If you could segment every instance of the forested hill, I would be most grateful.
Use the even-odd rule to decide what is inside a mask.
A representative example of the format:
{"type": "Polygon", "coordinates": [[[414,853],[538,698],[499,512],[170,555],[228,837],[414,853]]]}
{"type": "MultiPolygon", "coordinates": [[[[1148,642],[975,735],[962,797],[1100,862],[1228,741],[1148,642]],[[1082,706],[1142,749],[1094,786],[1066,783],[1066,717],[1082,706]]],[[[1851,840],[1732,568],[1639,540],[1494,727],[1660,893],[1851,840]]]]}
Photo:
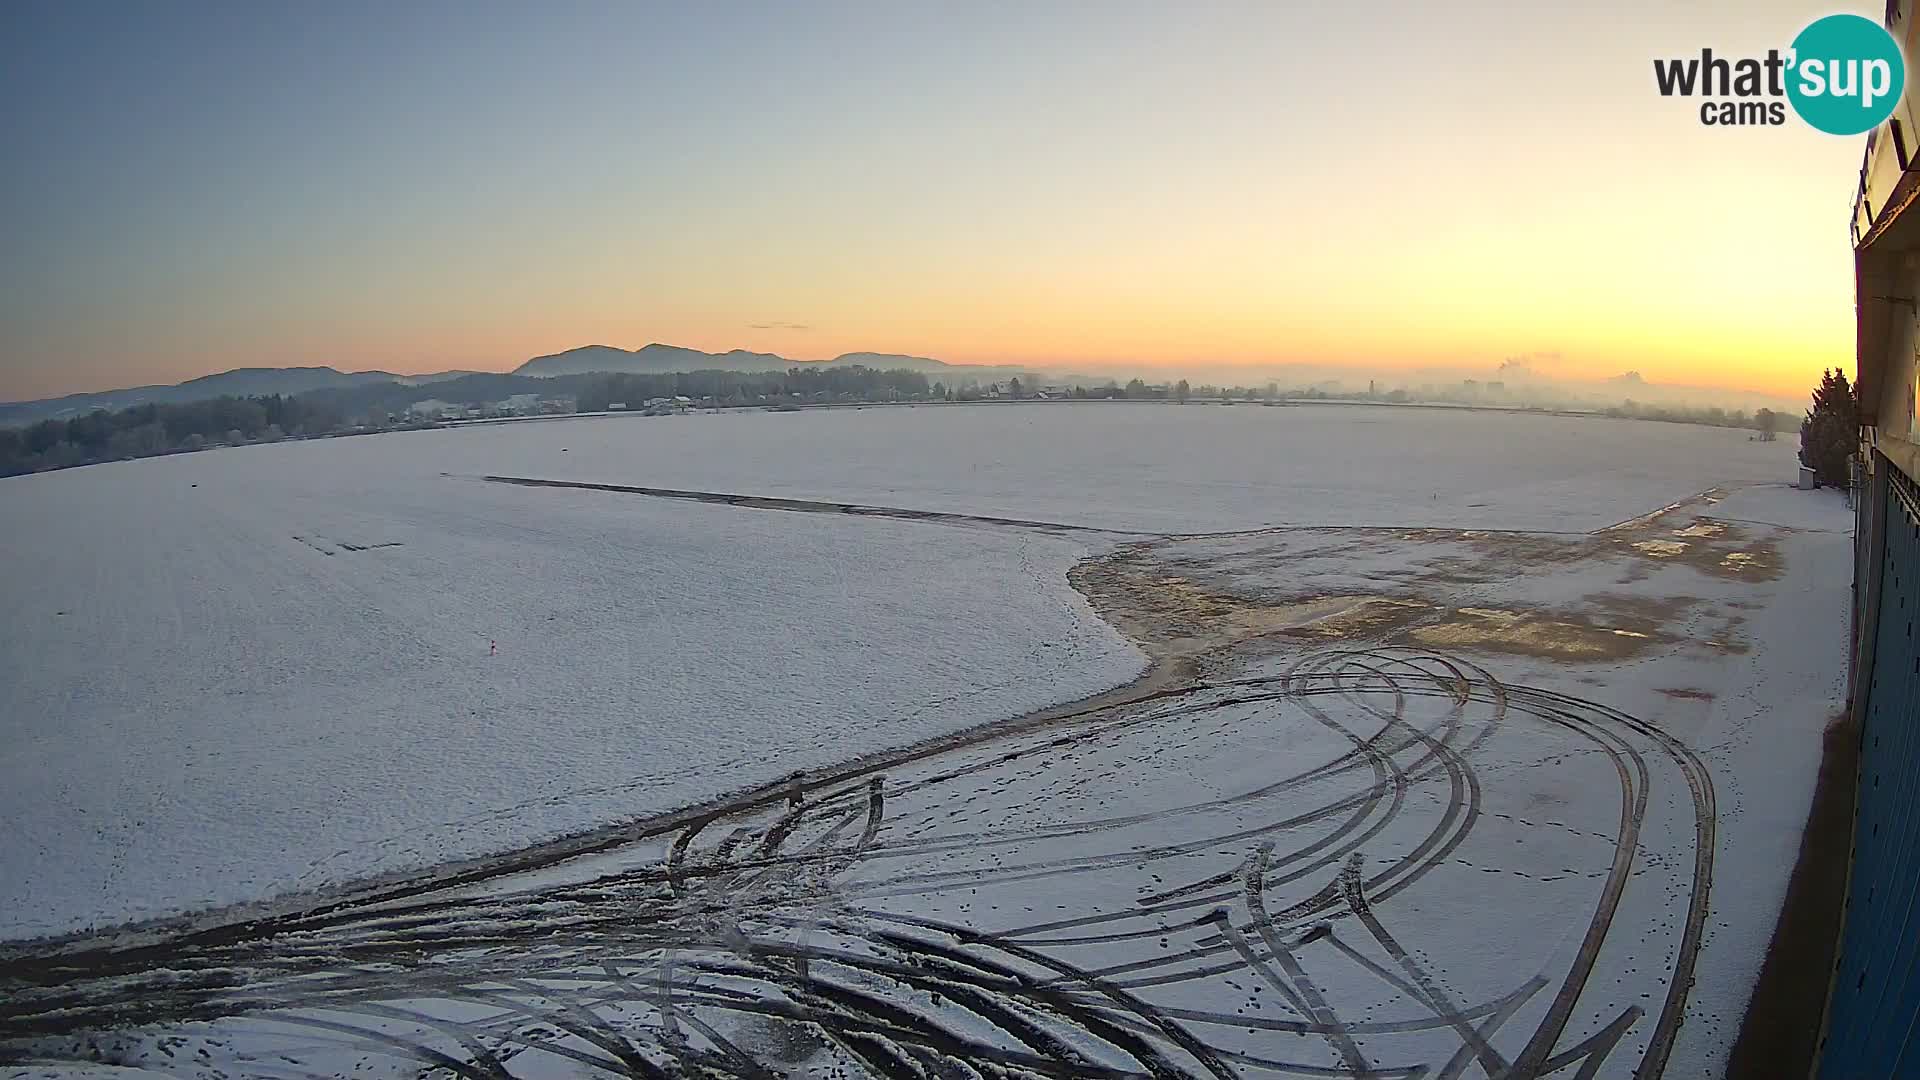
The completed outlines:
{"type": "Polygon", "coordinates": [[[106,461],[191,451],[208,447],[343,433],[369,432],[432,423],[409,416],[409,406],[427,399],[481,408],[520,394],[573,400],[580,411],[601,411],[614,402],[639,404],[652,398],[682,396],[709,404],[737,406],[762,403],[926,400],[948,389],[919,371],[821,366],[772,372],[701,371],[648,374],[584,374],[543,377],[481,373],[452,378],[421,387],[385,382],[317,390],[295,395],[233,396],[182,403],[146,403],[114,411],[98,410],[70,419],[49,419],[21,428],[0,428],[0,475],[14,475],[106,461]]]}
{"type": "MultiPolygon", "coordinates": [[[[901,401],[974,400],[984,396],[1031,398],[1039,381],[1030,373],[982,384],[976,373],[993,369],[954,367],[945,373],[952,383],[918,370],[823,363],[772,371],[710,370],[652,373],[586,373],[543,377],[492,373],[467,374],[424,385],[377,381],[292,394],[233,396],[179,403],[148,403],[12,428],[0,427],[0,476],[236,444],[435,425],[446,407],[480,416],[497,415],[508,398],[554,402],[560,411],[598,412],[617,402],[635,409],[655,398],[684,397],[696,404],[730,407],[901,401]],[[413,415],[412,405],[435,402],[424,416],[413,415]]],[[[1308,402],[1329,397],[1312,387],[1280,393],[1274,383],[1259,391],[1245,387],[1148,386],[1136,378],[1125,385],[1074,383],[1069,396],[1080,398],[1250,400],[1308,402]]],[[[1763,408],[1754,416],[1738,410],[1641,406],[1630,403],[1594,415],[1756,429],[1766,438],[1792,422],[1763,408]]],[[[1415,404],[1398,392],[1341,400],[1351,404],[1415,404]]]]}
{"type": "Polygon", "coordinates": [[[775,354],[736,349],[721,354],[654,342],[634,351],[601,345],[590,345],[532,359],[521,365],[513,374],[548,376],[591,373],[661,374],[709,370],[753,372],[776,372],[790,369],[841,368],[857,366],[880,370],[906,369],[925,372],[936,377],[955,367],[977,378],[1008,377],[1021,369],[954,365],[927,357],[867,352],[846,354],[824,361],[795,360],[775,354]]]}
{"type": "MultiPolygon", "coordinates": [[[[384,371],[342,372],[330,367],[253,368],[231,370],[170,385],[150,385],[27,401],[0,402],[0,426],[20,427],[45,419],[71,419],[99,410],[113,411],[146,404],[177,404],[223,397],[291,396],[324,389],[355,390],[386,388],[394,397],[468,376],[504,378],[459,370],[420,375],[401,375],[384,371]]],[[[769,373],[793,368],[822,370],[861,367],[877,370],[913,369],[937,378],[991,381],[1026,374],[1025,368],[1002,366],[954,365],[928,357],[866,352],[844,354],[829,360],[807,361],[738,349],[719,354],[655,343],[633,351],[599,344],[526,360],[511,376],[542,376],[549,386],[559,377],[598,373],[668,374],[710,370],[769,373]]],[[[440,395],[421,392],[413,401],[440,395]]],[[[511,392],[543,392],[535,388],[511,392]]]]}
{"type": "Polygon", "coordinates": [[[169,385],[152,385],[21,402],[0,403],[0,425],[24,425],[40,419],[79,417],[98,410],[112,411],[148,404],[178,404],[221,397],[284,396],[322,389],[392,384],[403,378],[383,371],[344,373],[329,367],[300,367],[292,368],[240,368],[169,385]]]}

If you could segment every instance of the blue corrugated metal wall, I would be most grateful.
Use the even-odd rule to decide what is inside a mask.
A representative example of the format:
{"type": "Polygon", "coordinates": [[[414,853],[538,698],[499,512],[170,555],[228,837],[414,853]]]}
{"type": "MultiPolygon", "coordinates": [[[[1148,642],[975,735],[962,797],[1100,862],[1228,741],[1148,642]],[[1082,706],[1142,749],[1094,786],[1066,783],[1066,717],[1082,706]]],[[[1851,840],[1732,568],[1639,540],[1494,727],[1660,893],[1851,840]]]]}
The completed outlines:
{"type": "Polygon", "coordinates": [[[1879,1080],[1883,1078],[1920,1078],[1920,641],[1913,626],[1920,613],[1920,519],[1911,482],[1888,469],[1876,633],[1864,701],[1858,799],[1848,901],[1819,1074],[1821,1080],[1879,1080]]]}

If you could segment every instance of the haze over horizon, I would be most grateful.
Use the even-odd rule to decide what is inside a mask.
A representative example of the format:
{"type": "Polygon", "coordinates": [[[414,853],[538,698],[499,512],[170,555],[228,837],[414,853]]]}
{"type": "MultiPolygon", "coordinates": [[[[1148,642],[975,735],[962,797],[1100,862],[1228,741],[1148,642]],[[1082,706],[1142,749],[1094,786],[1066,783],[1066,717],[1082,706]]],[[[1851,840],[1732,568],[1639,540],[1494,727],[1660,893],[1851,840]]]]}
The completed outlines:
{"type": "Polygon", "coordinates": [[[1596,379],[1635,369],[1650,381],[1802,396],[1830,365],[1852,370],[1853,316],[1847,217],[1864,141],[1788,126],[1715,130],[1653,87],[1654,57],[1765,52],[1835,6],[1791,1],[1537,9],[1484,2],[1296,11],[1260,5],[1193,12],[1139,5],[910,11],[878,5],[704,9],[456,7],[166,10],[20,4],[0,12],[9,171],[0,178],[12,254],[0,278],[0,401],[178,381],[240,366],[329,366],[348,371],[510,370],[531,357],[590,343],[754,350],[807,359],[868,350],[1048,369],[1305,364],[1353,369],[1491,368],[1525,354],[1551,376],[1596,379]]]}

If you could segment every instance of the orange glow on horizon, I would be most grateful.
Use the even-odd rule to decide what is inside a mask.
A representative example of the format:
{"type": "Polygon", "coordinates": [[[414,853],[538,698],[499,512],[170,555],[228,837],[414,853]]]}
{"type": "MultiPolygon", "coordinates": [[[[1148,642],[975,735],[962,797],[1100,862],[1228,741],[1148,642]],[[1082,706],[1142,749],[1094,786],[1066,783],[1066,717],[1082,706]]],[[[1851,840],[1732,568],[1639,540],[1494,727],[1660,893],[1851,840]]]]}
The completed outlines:
{"type": "MultiPolygon", "coordinates": [[[[756,58],[719,80],[707,64],[628,64],[623,36],[589,20],[472,26],[474,57],[441,55],[458,43],[423,27],[422,48],[385,50],[379,35],[342,34],[338,46],[367,67],[352,86],[323,64],[259,87],[307,126],[183,77],[185,138],[146,147],[154,173],[120,167],[126,144],[153,132],[75,91],[76,121],[52,126],[102,156],[101,167],[71,167],[72,145],[24,156],[20,271],[0,298],[0,399],[177,381],[235,367],[325,365],[345,370],[510,370],[531,357],[589,344],[762,350],[805,360],[864,350],[1061,370],[1331,366],[1363,380],[1439,367],[1492,378],[1503,358],[1532,354],[1545,374],[1584,381],[1637,370],[1648,382],[1802,398],[1828,366],[1852,370],[1853,310],[1847,211],[1863,143],[1795,125],[1737,130],[1702,127],[1692,105],[1656,93],[1649,61],[1709,45],[1729,54],[1780,45],[1828,5],[1771,0],[1739,5],[1536,5],[1360,7],[1261,5],[1196,14],[1113,8],[1094,21],[1064,7],[953,12],[951,33],[931,34],[911,11],[846,20],[771,14],[759,28],[705,15],[715,39],[756,58]],[[515,70],[543,42],[583,81],[474,85],[473,63],[515,70]],[[890,24],[903,48],[856,75],[817,63],[875,30],[890,24]],[[1274,42],[1316,42],[1277,64],[1274,42]]],[[[169,71],[213,39],[187,33],[179,53],[137,53],[169,71]]],[[[79,79],[63,59],[43,76],[79,79]]],[[[609,27],[643,13],[610,9],[609,27]]]]}

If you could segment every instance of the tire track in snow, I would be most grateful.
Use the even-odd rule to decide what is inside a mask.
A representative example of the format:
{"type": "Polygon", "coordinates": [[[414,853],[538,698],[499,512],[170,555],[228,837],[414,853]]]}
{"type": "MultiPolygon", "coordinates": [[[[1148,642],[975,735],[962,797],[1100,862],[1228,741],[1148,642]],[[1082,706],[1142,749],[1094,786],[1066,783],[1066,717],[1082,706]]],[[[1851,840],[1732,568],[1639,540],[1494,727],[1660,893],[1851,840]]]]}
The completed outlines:
{"type": "Polygon", "coordinates": [[[1193,687],[1082,718],[1060,733],[1023,731],[882,774],[838,775],[795,801],[763,796],[716,805],[689,820],[658,861],[598,877],[493,893],[481,882],[356,905],[224,936],[190,935],[122,950],[53,954],[0,967],[0,1040],[37,1050],[133,1025],[171,1031],[190,1021],[249,1016],[258,1024],[301,1022],[352,1051],[396,1055],[491,1080],[537,1069],[542,1054],[610,1075],[767,1076],[774,1065],[737,1033],[746,1020],[803,1035],[816,1050],[866,1076],[915,1076],[958,1060],[1045,1076],[1232,1077],[1242,1065],[1312,1076],[1460,1075],[1470,1062],[1511,1077],[1539,1077],[1575,1064],[1594,1072],[1639,1022],[1636,1008],[1565,1045],[1572,1014],[1588,1010],[1590,974],[1608,939],[1660,757],[1680,779],[1695,810],[1693,900],[1636,1076],[1658,1076],[1684,1004],[1711,880],[1712,785],[1690,753],[1646,722],[1564,695],[1514,686],[1452,659],[1396,650],[1316,654],[1281,676],[1193,687]],[[1539,1024],[1510,1062],[1493,1041],[1547,981],[1529,974],[1492,999],[1458,1001],[1388,925],[1382,907],[1420,884],[1474,833],[1483,782],[1472,764],[1477,747],[1521,730],[1563,730],[1620,779],[1622,815],[1613,858],[1579,948],[1539,1024]],[[909,823],[948,820],[956,791],[1013,799],[1086,787],[1079,761],[1123,755],[1138,776],[1162,755],[1201,752],[1224,732],[1285,722],[1320,729],[1346,748],[1287,777],[1153,813],[1087,814],[1042,827],[965,829],[904,840],[909,823]],[[1237,849],[1238,871],[1200,876],[1068,918],[979,919],[915,913],[928,903],[979,889],[1111,875],[1237,849]],[[1342,1020],[1340,967],[1416,1008],[1410,1016],[1342,1020]],[[1221,1010],[1215,985],[1248,974],[1278,990],[1292,1019],[1221,1010]],[[1304,1044],[1220,1041],[1235,1030],[1306,1037],[1332,1057],[1299,1056],[1304,1044]],[[1181,948],[1116,963],[1128,948],[1178,936],[1181,948]],[[1132,847],[1126,837],[1178,827],[1178,842],[1132,847]],[[487,1019],[452,1021],[458,1003],[485,1007],[487,1019]],[[1366,928],[1359,939],[1336,934],[1341,919],[1366,928]],[[1431,807],[1406,795],[1417,788],[1440,795],[1431,807]]]}

